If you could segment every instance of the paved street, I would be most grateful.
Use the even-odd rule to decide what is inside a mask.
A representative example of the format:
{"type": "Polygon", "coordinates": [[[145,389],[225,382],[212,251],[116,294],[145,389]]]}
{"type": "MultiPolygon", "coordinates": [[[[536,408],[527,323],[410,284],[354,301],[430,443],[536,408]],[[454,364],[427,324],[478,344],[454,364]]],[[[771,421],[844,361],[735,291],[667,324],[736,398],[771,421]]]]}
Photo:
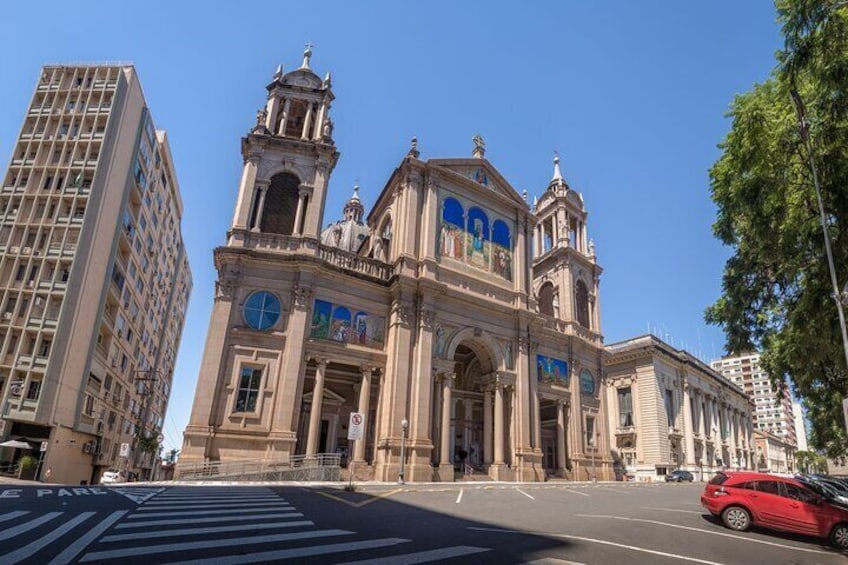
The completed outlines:
{"type": "Polygon", "coordinates": [[[705,563],[737,564],[762,563],[845,563],[845,556],[828,547],[823,540],[761,531],[738,533],[726,529],[702,511],[697,501],[703,485],[651,484],[547,484],[540,485],[460,484],[445,486],[367,485],[351,493],[335,487],[258,485],[254,486],[166,486],[74,487],[0,485],[0,563],[255,563],[281,561],[320,563],[457,563],[622,564],[705,563]]]}

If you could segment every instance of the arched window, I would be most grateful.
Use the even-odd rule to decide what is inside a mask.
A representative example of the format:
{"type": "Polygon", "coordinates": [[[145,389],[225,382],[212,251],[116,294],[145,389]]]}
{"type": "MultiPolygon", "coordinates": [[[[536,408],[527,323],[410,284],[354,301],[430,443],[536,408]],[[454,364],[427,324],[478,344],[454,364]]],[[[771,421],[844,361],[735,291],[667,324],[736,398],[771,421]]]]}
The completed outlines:
{"type": "Polygon", "coordinates": [[[575,296],[575,302],[577,318],[578,323],[586,328],[590,328],[588,293],[587,287],[583,281],[578,281],[576,285],[575,296]]]}
{"type": "Polygon", "coordinates": [[[554,317],[554,306],[553,302],[554,294],[554,288],[552,283],[547,282],[542,285],[539,291],[538,299],[539,309],[541,313],[550,316],[554,317]]]}
{"type": "Polygon", "coordinates": [[[293,233],[298,202],[300,181],[297,177],[289,173],[281,173],[272,177],[270,185],[267,190],[260,227],[261,232],[288,235],[293,233]]]}
{"type": "Polygon", "coordinates": [[[443,212],[442,217],[444,221],[454,225],[455,226],[464,228],[464,211],[462,206],[455,198],[445,198],[443,205],[443,212]]]}
{"type": "Polygon", "coordinates": [[[307,112],[307,106],[306,102],[297,100],[292,100],[289,111],[286,123],[285,136],[288,137],[300,138],[302,136],[304,123],[307,112]]]}

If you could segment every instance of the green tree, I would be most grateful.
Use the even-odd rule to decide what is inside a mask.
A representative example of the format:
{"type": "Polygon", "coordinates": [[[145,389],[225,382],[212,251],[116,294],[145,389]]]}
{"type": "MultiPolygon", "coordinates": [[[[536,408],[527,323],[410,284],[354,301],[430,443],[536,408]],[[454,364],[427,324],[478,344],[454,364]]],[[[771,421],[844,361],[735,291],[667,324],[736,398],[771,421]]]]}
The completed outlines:
{"type": "Polygon", "coordinates": [[[848,280],[848,72],[848,0],[777,0],[778,21],[782,24],[786,47],[777,54],[778,64],[767,81],[736,97],[731,105],[732,129],[719,146],[723,153],[710,170],[712,196],[719,209],[713,233],[734,251],[724,268],[722,296],[706,311],[706,321],[722,326],[728,338],[727,350],[736,353],[758,349],[763,351],[762,363],[779,387],[789,374],[808,409],[811,426],[810,443],[833,457],[846,452],[846,437],[841,410],[841,399],[848,394],[848,374],[825,249],[809,156],[802,140],[790,92],[796,90],[804,101],[831,242],[840,286],[848,280]]]}

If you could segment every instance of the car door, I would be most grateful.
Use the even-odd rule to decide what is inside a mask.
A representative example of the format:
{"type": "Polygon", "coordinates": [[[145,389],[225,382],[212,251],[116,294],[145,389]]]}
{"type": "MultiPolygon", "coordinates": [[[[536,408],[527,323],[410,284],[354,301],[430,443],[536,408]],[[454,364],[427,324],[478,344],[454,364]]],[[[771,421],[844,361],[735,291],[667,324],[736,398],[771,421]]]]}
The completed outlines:
{"type": "Polygon", "coordinates": [[[827,511],[821,504],[818,496],[809,490],[790,483],[780,482],[781,494],[782,518],[785,522],[787,530],[817,536],[827,536],[829,532],[829,519],[827,511]]]}
{"type": "Polygon", "coordinates": [[[778,481],[770,480],[757,480],[750,483],[745,483],[750,487],[745,490],[745,495],[748,500],[749,508],[754,515],[754,521],[761,525],[781,529],[785,527],[785,521],[781,515],[781,509],[783,505],[780,495],[780,486],[778,481]]]}

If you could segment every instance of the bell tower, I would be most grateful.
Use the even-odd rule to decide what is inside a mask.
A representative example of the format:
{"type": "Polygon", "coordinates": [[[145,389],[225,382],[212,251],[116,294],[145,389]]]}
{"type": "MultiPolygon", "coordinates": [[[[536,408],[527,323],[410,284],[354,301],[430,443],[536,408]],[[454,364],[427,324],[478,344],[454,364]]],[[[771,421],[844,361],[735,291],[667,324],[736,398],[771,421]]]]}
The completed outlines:
{"type": "Polygon", "coordinates": [[[339,156],[332,139],[333,125],[329,112],[333,98],[330,73],[322,79],[310,68],[311,46],[307,43],[301,66],[287,73],[279,66],[267,88],[267,103],[257,112],[255,125],[242,140],[241,147],[244,163],[235,210],[228,241],[229,246],[244,246],[251,233],[272,234],[297,238],[318,239],[323,217],[328,181],[339,156]]]}
{"type": "Polygon", "coordinates": [[[571,188],[562,176],[559,155],[554,160],[554,174],[544,194],[533,206],[539,221],[533,237],[534,261],[534,288],[541,313],[569,323],[574,323],[596,334],[601,334],[598,293],[601,268],[596,262],[594,243],[587,236],[587,215],[581,194],[571,188]]]}

